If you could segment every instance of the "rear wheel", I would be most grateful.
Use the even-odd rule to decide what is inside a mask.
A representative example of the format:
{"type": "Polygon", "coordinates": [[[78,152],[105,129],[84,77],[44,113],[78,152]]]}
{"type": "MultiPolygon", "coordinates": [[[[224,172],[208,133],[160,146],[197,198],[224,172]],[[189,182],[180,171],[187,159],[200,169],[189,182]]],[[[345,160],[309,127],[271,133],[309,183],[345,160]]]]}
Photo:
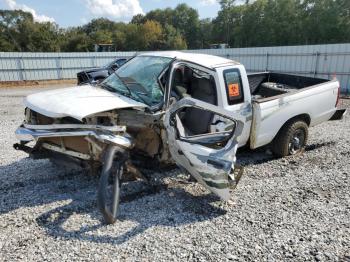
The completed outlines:
{"type": "Polygon", "coordinates": [[[299,153],[303,151],[306,145],[308,137],[308,125],[304,121],[298,120],[290,123],[286,125],[282,128],[277,136],[273,142],[272,146],[272,150],[275,155],[279,157],[284,157],[289,155],[293,155],[299,153]]]}

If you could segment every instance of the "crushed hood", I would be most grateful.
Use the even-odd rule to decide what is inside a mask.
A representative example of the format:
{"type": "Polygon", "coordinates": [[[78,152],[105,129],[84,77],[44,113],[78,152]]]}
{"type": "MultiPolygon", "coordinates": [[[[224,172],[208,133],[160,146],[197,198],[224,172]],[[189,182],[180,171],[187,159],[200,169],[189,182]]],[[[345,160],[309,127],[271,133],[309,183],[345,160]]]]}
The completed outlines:
{"type": "Polygon", "coordinates": [[[87,116],[106,111],[124,108],[140,108],[138,109],[148,107],[144,104],[118,94],[93,86],[87,85],[47,91],[34,94],[27,96],[24,101],[25,106],[39,113],[53,118],[70,117],[80,120],[87,116]]]}

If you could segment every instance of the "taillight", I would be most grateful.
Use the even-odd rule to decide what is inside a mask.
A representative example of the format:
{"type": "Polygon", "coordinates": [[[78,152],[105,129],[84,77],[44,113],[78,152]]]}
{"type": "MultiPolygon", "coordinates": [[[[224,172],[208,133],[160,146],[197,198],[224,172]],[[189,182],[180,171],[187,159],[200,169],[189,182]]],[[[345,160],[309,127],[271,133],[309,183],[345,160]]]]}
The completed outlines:
{"type": "Polygon", "coordinates": [[[337,98],[336,102],[335,107],[338,107],[339,106],[340,98],[340,91],[341,89],[339,85],[338,89],[337,98]]]}

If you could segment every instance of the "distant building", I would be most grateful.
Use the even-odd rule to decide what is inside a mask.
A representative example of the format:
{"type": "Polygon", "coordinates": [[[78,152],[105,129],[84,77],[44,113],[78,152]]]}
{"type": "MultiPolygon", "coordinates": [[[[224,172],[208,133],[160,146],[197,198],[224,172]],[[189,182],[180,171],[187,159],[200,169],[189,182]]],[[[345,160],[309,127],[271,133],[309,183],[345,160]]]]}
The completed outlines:
{"type": "Polygon", "coordinates": [[[210,49],[224,49],[229,48],[231,47],[227,44],[225,43],[220,43],[218,44],[212,44],[210,45],[210,49]]]}
{"type": "Polygon", "coordinates": [[[94,51],[97,52],[111,52],[116,51],[116,46],[112,44],[95,44],[94,47],[94,51]]]}

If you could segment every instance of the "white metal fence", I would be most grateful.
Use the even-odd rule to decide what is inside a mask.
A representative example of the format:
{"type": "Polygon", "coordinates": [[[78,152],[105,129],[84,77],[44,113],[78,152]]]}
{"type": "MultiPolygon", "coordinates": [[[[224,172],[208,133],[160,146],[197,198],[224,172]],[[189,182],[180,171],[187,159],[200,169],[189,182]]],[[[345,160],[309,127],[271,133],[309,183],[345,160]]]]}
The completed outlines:
{"type": "MultiPolygon", "coordinates": [[[[249,72],[267,71],[280,72],[330,79],[335,75],[340,80],[343,93],[350,93],[350,44],[333,44],[328,45],[289,46],[277,47],[244,48],[220,49],[187,50],[184,52],[191,52],[211,54],[225,57],[236,60],[244,64],[249,72]]],[[[0,52],[0,81],[44,80],[55,79],[68,79],[75,78],[77,72],[86,69],[101,66],[109,62],[116,57],[130,57],[136,54],[136,52],[85,53],[10,53],[0,52]]]]}
{"type": "Polygon", "coordinates": [[[0,52],[0,81],[14,81],[37,80],[68,79],[76,78],[76,73],[82,70],[101,66],[108,63],[117,56],[120,57],[129,57],[135,54],[135,52],[101,53],[36,53],[16,52],[10,53],[4,52],[0,52]]]}

